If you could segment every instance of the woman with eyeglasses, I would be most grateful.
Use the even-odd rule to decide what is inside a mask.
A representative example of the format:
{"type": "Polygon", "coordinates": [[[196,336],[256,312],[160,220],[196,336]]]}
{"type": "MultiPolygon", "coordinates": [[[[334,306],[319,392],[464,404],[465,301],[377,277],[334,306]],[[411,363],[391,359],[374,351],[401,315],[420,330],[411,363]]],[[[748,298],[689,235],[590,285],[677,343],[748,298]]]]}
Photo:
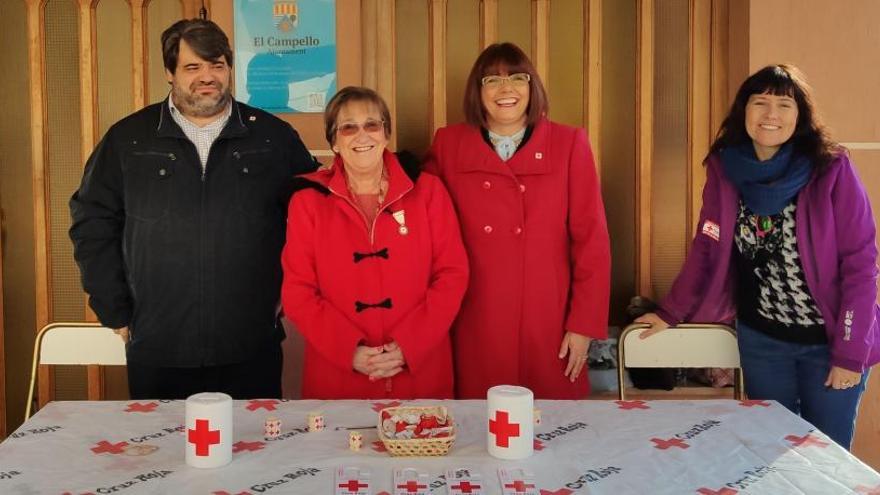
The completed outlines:
{"type": "Polygon", "coordinates": [[[803,75],[795,66],[781,64],[764,67],[744,80],[704,162],[707,172],[698,229],[680,274],[656,313],[647,314],[635,320],[652,326],[641,334],[642,339],[682,322],[735,321],[746,392],[750,399],[774,400],[804,418],[846,449],[850,448],[859,401],[865,389],[869,368],[880,361],[880,330],[878,326],[876,229],[869,199],[845,148],[833,141],[818,116],[810,88],[803,75]]]}
{"type": "Polygon", "coordinates": [[[346,86],[329,101],[324,114],[325,135],[336,156],[331,167],[299,178],[289,207],[287,242],[282,254],[283,275],[282,300],[285,315],[296,325],[306,342],[302,392],[305,399],[451,398],[453,393],[452,357],[449,331],[467,285],[468,266],[454,209],[446,189],[435,176],[420,173],[418,161],[400,159],[386,149],[392,123],[387,105],[372,89],[346,86]]]}
{"type": "Polygon", "coordinates": [[[435,135],[427,167],[444,181],[456,206],[471,267],[470,284],[453,330],[457,398],[469,399],[484,398],[489,387],[502,383],[529,387],[539,399],[582,399],[588,395],[587,356],[590,339],[606,337],[610,282],[610,250],[603,205],[590,145],[585,131],[547,120],[547,97],[538,74],[527,56],[514,44],[504,43],[488,46],[477,59],[466,82],[464,108],[467,122],[442,128],[435,135]]]}

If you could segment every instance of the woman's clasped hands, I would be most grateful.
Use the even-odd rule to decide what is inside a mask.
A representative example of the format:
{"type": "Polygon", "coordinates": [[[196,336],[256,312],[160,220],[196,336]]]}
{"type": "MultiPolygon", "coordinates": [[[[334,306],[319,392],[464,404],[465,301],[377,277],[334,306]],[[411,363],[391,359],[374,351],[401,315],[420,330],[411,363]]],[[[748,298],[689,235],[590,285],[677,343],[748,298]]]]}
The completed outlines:
{"type": "Polygon", "coordinates": [[[381,346],[367,346],[361,345],[356,348],[353,359],[353,366],[356,371],[368,376],[371,381],[392,377],[402,371],[406,363],[402,352],[397,343],[392,341],[381,346]]]}

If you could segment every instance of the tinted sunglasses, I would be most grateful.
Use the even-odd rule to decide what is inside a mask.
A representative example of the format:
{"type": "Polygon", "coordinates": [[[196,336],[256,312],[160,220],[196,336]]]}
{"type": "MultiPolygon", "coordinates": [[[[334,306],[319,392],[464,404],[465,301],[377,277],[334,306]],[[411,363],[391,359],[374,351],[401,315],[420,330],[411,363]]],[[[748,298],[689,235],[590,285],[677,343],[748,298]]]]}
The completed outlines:
{"type": "Polygon", "coordinates": [[[374,120],[370,119],[361,124],[362,123],[349,122],[343,123],[337,126],[336,131],[343,136],[352,136],[357,134],[362,129],[368,133],[376,133],[384,130],[384,121],[380,120],[374,120]]]}

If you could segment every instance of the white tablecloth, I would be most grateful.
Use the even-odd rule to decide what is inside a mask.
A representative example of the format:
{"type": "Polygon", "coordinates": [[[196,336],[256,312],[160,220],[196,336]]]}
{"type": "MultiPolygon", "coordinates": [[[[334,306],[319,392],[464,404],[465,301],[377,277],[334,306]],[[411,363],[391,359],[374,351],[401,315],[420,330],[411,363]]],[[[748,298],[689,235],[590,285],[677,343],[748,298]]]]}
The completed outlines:
{"type": "Polygon", "coordinates": [[[806,423],[774,402],[719,400],[691,401],[536,401],[542,412],[542,423],[535,428],[535,455],[524,461],[501,461],[488,456],[485,443],[487,427],[485,401],[419,401],[405,404],[445,404],[453,411],[459,430],[450,455],[436,458],[394,458],[381,450],[374,430],[364,429],[364,447],[359,453],[348,450],[348,431],[333,428],[375,425],[378,412],[387,402],[347,401],[236,401],[234,405],[234,451],[232,463],[219,469],[188,468],[184,460],[184,401],[96,402],[58,402],[47,405],[0,445],[0,494],[160,493],[165,494],[333,494],[334,472],[340,466],[362,467],[372,472],[372,494],[393,493],[393,469],[412,467],[430,472],[431,493],[446,494],[445,469],[468,467],[482,474],[485,494],[501,494],[498,468],[523,468],[533,472],[540,495],[593,494],[824,494],[880,494],[880,475],[806,423]],[[323,410],[328,428],[324,432],[308,433],[305,428],[307,412],[323,410]],[[271,416],[282,420],[282,436],[276,440],[263,440],[264,420],[271,416]]]}

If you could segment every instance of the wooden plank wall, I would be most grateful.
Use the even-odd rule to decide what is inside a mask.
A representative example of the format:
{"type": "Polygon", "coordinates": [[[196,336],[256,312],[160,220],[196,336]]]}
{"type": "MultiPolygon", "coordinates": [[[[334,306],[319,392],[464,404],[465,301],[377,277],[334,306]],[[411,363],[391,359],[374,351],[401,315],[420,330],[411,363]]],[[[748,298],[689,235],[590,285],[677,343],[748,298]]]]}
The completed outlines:
{"type": "MultiPolygon", "coordinates": [[[[390,0],[338,0],[337,7],[338,87],[353,84],[374,87],[388,102],[397,126],[390,147],[425,152],[435,129],[461,120],[460,101],[469,66],[482,48],[496,41],[516,40],[529,52],[551,95],[551,118],[588,129],[597,158],[614,250],[612,324],[622,323],[624,305],[632,295],[662,296],[675,263],[679,263],[696,224],[705,173],[701,163],[713,135],[726,111],[733,87],[766,53],[753,49],[759,44],[801,53],[790,43],[771,43],[754,33],[756,3],[725,0],[669,0],[686,2],[687,56],[687,109],[684,121],[659,122],[654,100],[668,88],[655,71],[658,51],[664,49],[661,9],[667,6],[658,0],[503,0],[390,0]],[[653,199],[659,186],[655,137],[657,125],[680,125],[688,140],[680,170],[687,183],[674,211],[681,230],[682,256],[658,256],[652,215],[664,214],[653,199]],[[412,70],[425,72],[424,85],[413,80],[412,70]],[[577,15],[582,22],[572,25],[570,15],[577,15]]],[[[46,56],[46,9],[64,2],[76,10],[77,61],[77,163],[83,163],[106,126],[106,83],[102,83],[100,41],[107,17],[95,14],[105,0],[16,0],[26,7],[29,89],[26,95],[33,116],[30,136],[35,256],[36,329],[56,319],[59,274],[53,271],[52,229],[52,180],[59,171],[50,159],[50,134],[69,132],[50,121],[46,56]]],[[[112,107],[123,114],[164,97],[167,87],[162,76],[157,34],[176,18],[197,16],[202,0],[127,0],[126,18],[117,20],[130,28],[130,54],[125,76],[130,85],[128,108],[112,107]]],[[[284,115],[299,131],[310,148],[327,160],[320,115],[284,115]]],[[[816,8],[798,8],[794,0],[784,0],[771,4],[758,3],[760,8],[816,20],[823,0],[810,0],[816,8]]],[[[233,37],[232,0],[206,0],[209,15],[233,37]]],[[[89,397],[99,395],[108,387],[106,374],[90,369],[89,397]]],[[[39,403],[52,399],[53,376],[41,369],[39,403]]],[[[850,132],[848,140],[876,144],[880,137],[850,132]]],[[[853,0],[853,12],[878,8],[871,0],[853,0]]],[[[866,164],[876,161],[876,149],[869,146],[858,155],[866,164]]],[[[92,319],[82,294],[77,295],[84,319],[92,319]]],[[[866,407],[878,408],[876,394],[866,398],[866,407]]],[[[801,32],[793,22],[785,32],[801,32]]],[[[861,168],[873,182],[873,169],[861,168]]],[[[822,62],[835,66],[833,57],[822,62]]]]}
{"type": "MultiPolygon", "coordinates": [[[[526,47],[551,93],[573,87],[565,72],[553,70],[552,54],[564,58],[567,52],[553,34],[570,25],[569,19],[553,19],[554,8],[579,12],[582,22],[573,35],[581,74],[570,101],[550,102],[560,107],[574,104],[579,110],[564,123],[588,128],[606,188],[620,180],[619,170],[638,170],[638,182],[623,184],[624,198],[607,198],[611,201],[633,202],[638,208],[623,208],[624,217],[608,216],[623,232],[638,224],[637,237],[624,239],[621,252],[634,254],[635,271],[625,268],[614,271],[618,305],[637,291],[651,296],[651,216],[646,214],[650,204],[651,178],[653,12],[656,0],[628,0],[634,7],[608,9],[605,0],[518,0],[514,9],[501,8],[498,0],[481,0],[478,5],[476,46],[467,49],[473,54],[506,34],[516,38],[526,47]],[[604,142],[603,108],[613,109],[617,101],[602,92],[609,70],[638,80],[635,93],[624,97],[638,103],[617,124],[623,127],[637,125],[636,141],[604,142]],[[610,24],[638,26],[637,58],[617,60],[615,47],[603,45],[603,29],[610,24]],[[618,160],[628,146],[638,148],[637,161],[618,160]]],[[[453,61],[449,49],[456,46],[449,38],[461,16],[449,6],[463,4],[450,0],[340,0],[338,8],[339,84],[363,84],[377,89],[388,102],[396,121],[399,114],[398,100],[407,95],[407,71],[397,63],[405,57],[408,40],[399,37],[397,13],[405,3],[409,9],[424,9],[429,82],[424,99],[428,104],[416,118],[424,120],[424,131],[403,144],[393,140],[391,146],[424,151],[436,129],[458,119],[448,119],[449,109],[460,104],[448,99],[449,94],[460,95],[470,62],[453,61]]],[[[102,27],[96,12],[103,2],[91,0],[18,0],[26,4],[29,57],[28,73],[31,81],[28,97],[34,117],[31,136],[34,237],[36,249],[36,328],[58,319],[54,312],[58,296],[52,288],[60,282],[54,271],[50,219],[53,213],[51,179],[60,170],[50,162],[49,135],[65,131],[54,127],[49,118],[46,61],[46,9],[65,1],[75,9],[78,57],[75,68],[78,81],[78,164],[84,163],[108,123],[100,121],[106,97],[99,81],[98,67],[102,58],[98,50],[102,27]]],[[[197,15],[201,0],[128,0],[126,18],[118,21],[130,26],[130,110],[137,109],[165,95],[157,33],[177,18],[197,15]]],[[[325,155],[320,115],[284,116],[300,130],[309,147],[325,155]]],[[[210,16],[232,34],[232,0],[213,0],[206,2],[210,16]]],[[[40,370],[40,405],[51,399],[55,384],[47,370],[40,370]]],[[[104,388],[104,374],[92,368],[87,396],[99,396],[104,388]]],[[[705,6],[693,15],[705,24],[707,0],[690,0],[692,4],[705,6]]],[[[705,35],[694,42],[696,56],[707,52],[705,35]]],[[[94,320],[80,295],[83,319],[94,320]]]]}

